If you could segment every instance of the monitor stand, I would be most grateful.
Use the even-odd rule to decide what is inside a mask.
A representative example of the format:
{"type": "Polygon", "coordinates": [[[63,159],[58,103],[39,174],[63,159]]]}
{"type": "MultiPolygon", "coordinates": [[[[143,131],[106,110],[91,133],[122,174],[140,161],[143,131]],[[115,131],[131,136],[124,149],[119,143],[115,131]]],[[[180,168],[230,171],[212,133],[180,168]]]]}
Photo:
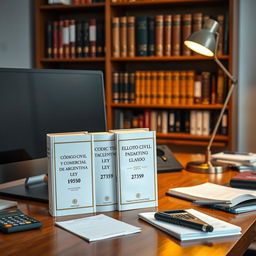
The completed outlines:
{"type": "Polygon", "coordinates": [[[32,177],[28,178],[24,184],[22,184],[2,189],[0,189],[0,195],[8,197],[13,197],[23,199],[36,201],[48,203],[48,184],[42,176],[46,176],[44,175],[39,175],[41,176],[32,177]]]}

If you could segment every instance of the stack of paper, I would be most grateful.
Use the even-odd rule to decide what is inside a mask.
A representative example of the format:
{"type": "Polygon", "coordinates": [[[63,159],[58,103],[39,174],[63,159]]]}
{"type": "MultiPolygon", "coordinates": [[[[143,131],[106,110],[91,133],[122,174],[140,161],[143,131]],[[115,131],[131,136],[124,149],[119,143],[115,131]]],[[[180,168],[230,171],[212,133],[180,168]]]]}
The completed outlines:
{"type": "Polygon", "coordinates": [[[228,165],[228,166],[240,171],[255,170],[256,170],[256,154],[252,153],[226,152],[219,152],[221,153],[213,154],[212,157],[212,161],[217,164],[221,164],[228,165]]]}
{"type": "Polygon", "coordinates": [[[193,201],[195,204],[202,205],[210,205],[211,207],[219,209],[233,213],[237,213],[251,211],[256,210],[256,191],[241,189],[233,188],[215,184],[211,183],[206,183],[198,185],[189,187],[172,188],[168,190],[167,195],[174,196],[184,199],[193,201]]]}
{"type": "Polygon", "coordinates": [[[112,218],[102,214],[99,215],[76,219],[67,221],[57,222],[55,224],[81,237],[90,242],[99,240],[104,239],[120,236],[136,233],[141,231],[141,228],[134,226],[112,218]]]}
{"type": "Polygon", "coordinates": [[[241,234],[241,228],[232,224],[226,222],[202,213],[193,209],[190,209],[185,211],[187,211],[197,217],[206,222],[214,227],[213,232],[205,232],[190,228],[157,220],[154,217],[155,212],[140,213],[138,217],[158,228],[177,238],[182,241],[208,238],[228,236],[241,234]]]}

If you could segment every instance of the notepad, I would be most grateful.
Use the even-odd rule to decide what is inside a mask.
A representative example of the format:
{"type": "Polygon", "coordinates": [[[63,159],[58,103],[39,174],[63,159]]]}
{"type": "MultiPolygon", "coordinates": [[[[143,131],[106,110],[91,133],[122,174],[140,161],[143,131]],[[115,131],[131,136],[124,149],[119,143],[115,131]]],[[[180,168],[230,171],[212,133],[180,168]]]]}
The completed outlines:
{"type": "Polygon", "coordinates": [[[231,207],[246,201],[252,199],[256,200],[256,192],[251,190],[239,189],[228,187],[207,182],[199,185],[187,187],[172,188],[168,190],[167,194],[171,196],[176,196],[185,199],[198,202],[196,203],[204,205],[211,204],[219,204],[223,203],[227,204],[231,207]]]}
{"type": "Polygon", "coordinates": [[[139,218],[147,222],[169,234],[173,236],[182,241],[211,238],[237,235],[241,234],[241,229],[240,227],[218,219],[198,211],[193,209],[189,209],[185,211],[187,211],[202,220],[213,226],[214,229],[213,232],[205,232],[198,230],[186,227],[157,220],[154,217],[155,212],[148,212],[139,214],[139,218]]]}
{"type": "Polygon", "coordinates": [[[56,225],[64,229],[77,235],[90,242],[120,236],[136,233],[141,231],[141,228],[137,227],[115,219],[102,214],[99,215],[82,218],[67,221],[55,222],[56,225]]]}

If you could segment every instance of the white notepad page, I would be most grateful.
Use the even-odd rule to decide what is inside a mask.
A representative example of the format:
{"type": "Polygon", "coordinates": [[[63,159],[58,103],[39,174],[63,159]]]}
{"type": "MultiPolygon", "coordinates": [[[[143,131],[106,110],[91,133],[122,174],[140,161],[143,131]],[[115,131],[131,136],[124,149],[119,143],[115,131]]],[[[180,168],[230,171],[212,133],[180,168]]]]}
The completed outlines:
{"type": "Polygon", "coordinates": [[[102,214],[99,215],[66,221],[56,222],[55,224],[81,237],[90,242],[99,240],[104,239],[120,236],[136,233],[141,231],[141,228],[137,227],[115,219],[102,214]]]}
{"type": "Polygon", "coordinates": [[[188,209],[187,211],[200,219],[213,226],[214,228],[213,232],[205,232],[175,224],[173,224],[154,219],[155,212],[148,212],[139,214],[139,218],[140,218],[156,227],[181,240],[182,241],[200,239],[217,237],[221,237],[241,234],[241,229],[240,227],[218,219],[198,211],[193,209],[188,209]]]}

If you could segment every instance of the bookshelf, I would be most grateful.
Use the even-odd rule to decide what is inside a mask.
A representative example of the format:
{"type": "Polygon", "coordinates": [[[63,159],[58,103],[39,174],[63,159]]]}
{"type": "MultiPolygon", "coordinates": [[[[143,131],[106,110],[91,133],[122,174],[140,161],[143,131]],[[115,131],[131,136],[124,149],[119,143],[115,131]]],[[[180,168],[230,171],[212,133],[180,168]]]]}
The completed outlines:
{"type": "MultiPolygon", "coordinates": [[[[117,113],[123,113],[127,110],[133,117],[146,111],[151,112],[155,111],[159,113],[172,111],[186,115],[191,115],[191,111],[205,112],[209,111],[210,115],[210,123],[214,122],[212,115],[217,115],[223,104],[216,102],[213,104],[183,104],[137,103],[136,101],[127,103],[121,101],[117,102],[113,102],[113,72],[123,73],[124,72],[135,73],[139,71],[146,72],[188,71],[193,70],[195,74],[205,72],[210,72],[211,76],[218,73],[218,68],[214,61],[207,57],[196,55],[183,56],[182,53],[178,56],[138,56],[136,53],[135,56],[113,57],[112,26],[112,21],[114,17],[128,17],[132,16],[137,17],[141,16],[154,17],[158,15],[179,15],[199,13],[205,14],[215,18],[219,15],[223,15],[228,21],[228,36],[229,40],[225,42],[229,51],[218,56],[222,63],[230,70],[232,70],[232,38],[233,0],[164,0],[154,1],[142,0],[127,2],[129,1],[115,1],[108,0],[104,3],[89,3],[78,5],[48,5],[48,0],[36,0],[35,6],[36,10],[35,15],[35,68],[80,69],[95,69],[104,71],[106,100],[107,120],[109,129],[113,129],[117,123],[117,113]],[[94,18],[104,20],[105,56],[81,57],[48,58],[46,50],[47,46],[47,22],[52,21],[70,19],[74,20],[89,19],[94,18]]],[[[175,132],[163,131],[160,129],[157,133],[157,139],[158,143],[188,146],[207,146],[210,135],[202,135],[192,134],[188,131],[178,130],[175,132]]],[[[213,144],[214,147],[225,147],[232,148],[232,100],[227,109],[227,127],[224,134],[219,133],[216,137],[213,144]]],[[[131,120],[130,125],[136,122],[131,120]]],[[[218,77],[216,74],[216,81],[218,77]]]]}

